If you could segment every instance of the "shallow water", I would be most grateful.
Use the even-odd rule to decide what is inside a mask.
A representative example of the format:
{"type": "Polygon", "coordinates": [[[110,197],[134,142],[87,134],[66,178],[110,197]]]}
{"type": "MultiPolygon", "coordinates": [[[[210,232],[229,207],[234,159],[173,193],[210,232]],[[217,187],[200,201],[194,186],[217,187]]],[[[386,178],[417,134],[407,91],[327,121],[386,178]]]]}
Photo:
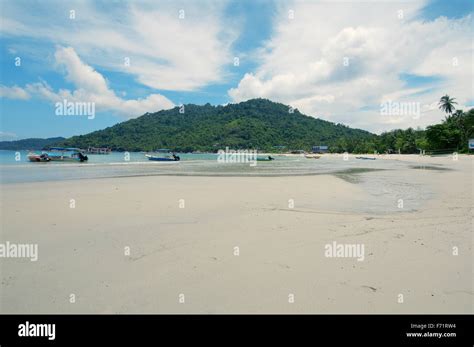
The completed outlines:
{"type": "Polygon", "coordinates": [[[85,163],[63,163],[59,162],[39,163],[32,163],[27,160],[27,152],[0,151],[0,183],[38,182],[77,179],[132,176],[160,175],[199,176],[293,176],[298,175],[339,174],[342,179],[351,179],[354,175],[369,171],[408,168],[407,163],[394,160],[357,160],[353,158],[344,161],[342,156],[323,156],[319,159],[309,159],[302,157],[273,156],[277,159],[270,162],[256,162],[255,166],[245,163],[218,163],[216,154],[179,154],[181,162],[158,162],[148,161],[143,153],[130,153],[129,159],[125,157],[124,153],[113,153],[109,155],[89,155],[89,161],[85,163]],[[19,152],[20,157],[16,156],[19,152]]]}
{"type": "Polygon", "coordinates": [[[215,154],[180,154],[181,162],[149,162],[143,153],[130,153],[129,161],[125,160],[123,153],[113,153],[109,155],[90,155],[88,163],[62,163],[58,162],[42,163],[27,162],[26,151],[22,151],[20,160],[15,161],[15,151],[0,151],[0,183],[5,184],[16,183],[90,179],[95,178],[146,176],[234,176],[247,177],[262,176],[266,177],[279,176],[315,176],[314,184],[318,184],[317,175],[331,174],[351,184],[358,184],[369,196],[369,200],[363,201],[357,196],[347,202],[348,206],[340,206],[340,210],[371,212],[375,213],[413,211],[419,208],[425,201],[433,196],[433,189],[428,184],[421,169],[429,170],[434,174],[440,174],[449,169],[442,166],[424,165],[414,165],[413,161],[391,160],[358,160],[353,157],[343,161],[343,156],[323,156],[319,159],[308,159],[301,157],[274,156],[276,160],[269,162],[257,162],[257,166],[252,166],[248,163],[219,163],[215,154]],[[405,175],[408,169],[414,175],[405,175]],[[401,198],[403,202],[403,208],[399,207],[401,198]]]}

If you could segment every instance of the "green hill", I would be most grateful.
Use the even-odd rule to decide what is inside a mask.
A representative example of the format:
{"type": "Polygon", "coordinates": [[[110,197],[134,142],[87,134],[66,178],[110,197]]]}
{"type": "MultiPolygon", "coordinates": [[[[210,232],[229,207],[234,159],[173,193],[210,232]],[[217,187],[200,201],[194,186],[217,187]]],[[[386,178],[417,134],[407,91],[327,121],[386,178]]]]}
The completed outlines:
{"type": "Polygon", "coordinates": [[[45,139],[39,138],[29,138],[21,140],[11,141],[0,141],[0,150],[39,150],[45,147],[50,146],[58,142],[66,139],[63,137],[55,137],[53,138],[49,138],[45,139]]]}
{"type": "Polygon", "coordinates": [[[355,129],[342,125],[307,116],[296,110],[289,112],[289,106],[263,99],[254,99],[242,103],[223,106],[214,106],[207,104],[202,106],[191,104],[184,105],[184,113],[180,113],[179,107],[154,113],[150,113],[86,135],[75,136],[58,143],[58,145],[85,148],[90,146],[99,147],[108,147],[114,150],[141,151],[149,151],[161,148],[168,148],[175,151],[187,152],[192,151],[214,151],[228,147],[235,149],[243,148],[267,151],[276,151],[275,146],[285,146],[287,150],[296,149],[310,150],[313,145],[329,145],[332,150],[357,150],[357,145],[372,141],[376,136],[366,131],[355,129]]]}

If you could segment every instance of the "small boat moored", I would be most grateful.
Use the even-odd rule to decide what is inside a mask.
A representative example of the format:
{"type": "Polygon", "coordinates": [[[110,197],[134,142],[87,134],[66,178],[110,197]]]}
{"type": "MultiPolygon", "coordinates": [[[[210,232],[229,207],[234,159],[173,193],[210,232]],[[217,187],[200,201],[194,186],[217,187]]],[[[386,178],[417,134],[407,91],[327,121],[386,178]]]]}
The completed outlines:
{"type": "Polygon", "coordinates": [[[88,156],[83,154],[81,149],[77,148],[52,147],[47,154],[51,161],[74,162],[81,162],[88,161],[88,156]]]}
{"type": "Polygon", "coordinates": [[[171,156],[164,157],[160,157],[152,155],[146,154],[145,156],[151,161],[171,162],[173,162],[180,161],[180,157],[174,154],[171,156]]]}
{"type": "Polygon", "coordinates": [[[49,162],[53,161],[70,162],[84,162],[88,160],[87,155],[84,155],[80,149],[76,148],[72,148],[52,147],[49,151],[45,151],[40,154],[32,152],[28,153],[28,159],[32,162],[49,162]]]}
{"type": "Polygon", "coordinates": [[[376,160],[376,158],[369,157],[365,157],[360,156],[356,157],[355,158],[355,159],[366,160],[376,160]]]}
{"type": "Polygon", "coordinates": [[[267,157],[258,157],[257,156],[256,161],[272,161],[276,159],[270,156],[267,157]]]}

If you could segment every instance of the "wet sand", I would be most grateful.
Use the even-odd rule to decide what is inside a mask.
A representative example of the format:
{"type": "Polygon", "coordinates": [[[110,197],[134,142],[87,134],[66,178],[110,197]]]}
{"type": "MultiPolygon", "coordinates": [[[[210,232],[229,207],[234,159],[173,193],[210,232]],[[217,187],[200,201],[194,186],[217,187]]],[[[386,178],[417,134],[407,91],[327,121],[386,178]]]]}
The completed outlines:
{"type": "Polygon", "coordinates": [[[379,159],[413,161],[413,168],[397,171],[397,179],[409,186],[422,183],[434,193],[421,201],[415,210],[404,209],[373,212],[371,208],[379,202],[398,204],[398,197],[390,196],[390,190],[375,192],[365,188],[382,173],[378,171],[355,173],[356,180],[330,175],[290,177],[182,177],[164,176],[115,178],[1,185],[1,242],[38,244],[38,260],[0,257],[0,312],[9,313],[473,313],[472,231],[473,181],[473,158],[462,156],[455,162],[448,157],[380,156],[379,159]],[[360,262],[354,257],[327,257],[326,244],[364,245],[364,259],[360,262]]]}

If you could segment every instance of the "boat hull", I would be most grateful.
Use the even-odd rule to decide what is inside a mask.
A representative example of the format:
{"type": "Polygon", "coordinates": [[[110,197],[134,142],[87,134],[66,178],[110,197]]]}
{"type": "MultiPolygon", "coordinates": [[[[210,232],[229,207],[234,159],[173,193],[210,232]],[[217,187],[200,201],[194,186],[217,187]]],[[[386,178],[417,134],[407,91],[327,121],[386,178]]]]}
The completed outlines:
{"type": "Polygon", "coordinates": [[[51,160],[50,158],[46,156],[36,155],[29,155],[28,157],[29,161],[34,162],[49,162],[51,160]]]}
{"type": "Polygon", "coordinates": [[[177,161],[177,160],[169,158],[150,157],[149,156],[148,160],[153,161],[168,162],[172,162],[177,161]]]}
{"type": "Polygon", "coordinates": [[[167,157],[159,157],[151,155],[145,155],[148,159],[148,160],[152,161],[165,162],[176,162],[180,160],[181,159],[177,156],[173,158],[167,157]]]}
{"type": "Polygon", "coordinates": [[[50,157],[51,162],[52,161],[69,162],[80,162],[82,161],[78,158],[62,157],[50,157]]]}

